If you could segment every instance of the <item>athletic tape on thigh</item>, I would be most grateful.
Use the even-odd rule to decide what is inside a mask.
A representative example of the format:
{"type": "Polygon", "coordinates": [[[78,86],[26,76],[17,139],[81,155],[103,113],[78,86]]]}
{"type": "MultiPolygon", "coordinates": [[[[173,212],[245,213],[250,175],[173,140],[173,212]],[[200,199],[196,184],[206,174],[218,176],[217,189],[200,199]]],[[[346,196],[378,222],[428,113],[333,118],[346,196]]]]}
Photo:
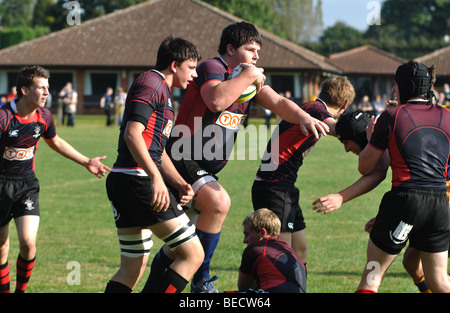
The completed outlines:
{"type": "Polygon", "coordinates": [[[206,184],[210,182],[213,182],[218,181],[213,176],[209,175],[202,177],[193,183],[192,186],[193,190],[195,194],[206,184]]]}
{"type": "Polygon", "coordinates": [[[169,246],[170,250],[174,250],[181,245],[196,237],[195,228],[195,226],[191,224],[191,223],[187,221],[183,221],[179,226],[177,229],[167,236],[161,239],[169,246]]]}
{"type": "Polygon", "coordinates": [[[153,242],[151,238],[153,232],[149,231],[142,234],[130,235],[119,235],[119,240],[121,252],[121,255],[129,257],[138,257],[150,254],[150,250],[153,245],[153,242]]]}

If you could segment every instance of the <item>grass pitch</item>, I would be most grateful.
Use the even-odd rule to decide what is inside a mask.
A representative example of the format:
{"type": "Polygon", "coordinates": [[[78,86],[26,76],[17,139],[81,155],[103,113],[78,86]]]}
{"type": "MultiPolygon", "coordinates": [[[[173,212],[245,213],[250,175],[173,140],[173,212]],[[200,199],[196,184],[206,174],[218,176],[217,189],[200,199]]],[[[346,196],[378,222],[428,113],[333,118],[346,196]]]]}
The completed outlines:
{"type": "MultiPolygon", "coordinates": [[[[82,167],[53,152],[42,139],[37,153],[36,172],[41,188],[40,198],[41,220],[37,244],[37,256],[35,268],[27,289],[27,293],[101,293],[119,265],[119,247],[112,212],[106,195],[105,178],[98,179],[82,167]]],[[[321,215],[313,212],[311,203],[318,197],[339,191],[355,181],[359,176],[357,169],[357,157],[344,151],[342,144],[334,137],[329,136],[321,139],[306,158],[299,172],[297,186],[300,190],[300,202],[307,226],[308,258],[308,281],[307,292],[312,293],[352,293],[357,288],[364,265],[368,234],[364,232],[364,224],[376,214],[381,197],[390,187],[390,173],[385,181],[373,191],[346,204],[339,210],[327,215],[321,215]]],[[[239,264],[244,245],[241,223],[245,216],[252,211],[251,198],[251,186],[260,161],[235,158],[219,174],[219,181],[229,193],[232,200],[230,211],[223,228],[221,239],[212,261],[211,273],[221,277],[214,283],[219,290],[236,290],[239,264]]],[[[105,164],[111,167],[115,161],[118,136],[118,127],[106,127],[104,116],[80,116],[76,116],[76,126],[72,128],[61,126],[57,127],[58,134],[81,152],[90,157],[108,155],[105,164]]],[[[394,292],[417,293],[417,289],[401,265],[402,253],[391,266],[379,292],[394,292]]],[[[15,259],[18,253],[18,244],[14,223],[10,223],[10,239],[11,289],[15,288],[15,259]]],[[[162,244],[155,236],[149,263],[162,244]]],[[[149,271],[149,266],[136,289],[136,293],[142,289],[149,271]]],[[[259,126],[263,124],[263,120],[251,119],[250,124],[259,126]]],[[[240,137],[247,135],[241,130],[240,137]]]]}

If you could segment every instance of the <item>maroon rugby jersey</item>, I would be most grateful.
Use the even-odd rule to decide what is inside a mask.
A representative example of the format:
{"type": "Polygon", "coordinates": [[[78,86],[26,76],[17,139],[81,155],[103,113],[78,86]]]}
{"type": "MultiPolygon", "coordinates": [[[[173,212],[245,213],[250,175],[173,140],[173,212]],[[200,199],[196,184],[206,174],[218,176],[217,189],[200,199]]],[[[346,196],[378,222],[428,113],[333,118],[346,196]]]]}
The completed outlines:
{"type": "Polygon", "coordinates": [[[392,186],[419,189],[447,189],[445,184],[450,148],[450,111],[439,105],[430,105],[422,100],[417,100],[385,111],[378,119],[369,145],[380,150],[389,149],[392,173],[392,186]]]}
{"type": "Polygon", "coordinates": [[[53,118],[49,110],[45,108],[38,108],[35,114],[30,118],[23,118],[17,113],[16,102],[15,98],[10,104],[3,106],[0,110],[0,151],[1,155],[0,168],[0,173],[13,176],[32,174],[35,170],[35,159],[40,137],[42,136],[47,139],[53,139],[56,135],[56,131],[53,118]]]}
{"type": "Polygon", "coordinates": [[[249,102],[231,104],[227,109],[221,112],[213,112],[208,109],[200,94],[200,89],[206,82],[215,80],[222,81],[226,80],[231,70],[225,62],[220,58],[214,58],[201,63],[197,68],[198,77],[189,85],[186,95],[180,106],[180,108],[170,140],[167,150],[168,154],[175,158],[179,158],[195,160],[204,168],[212,174],[218,173],[226,164],[235,143],[240,126],[247,115],[250,106],[249,102]]]}
{"type": "Polygon", "coordinates": [[[174,115],[170,95],[171,91],[169,86],[165,80],[163,74],[155,70],[151,70],[142,74],[134,81],[129,90],[126,101],[124,114],[119,137],[118,150],[118,157],[113,167],[112,171],[117,172],[122,172],[133,175],[146,176],[146,174],[136,161],[135,161],[124,140],[124,132],[128,121],[137,121],[146,126],[143,135],[149,153],[156,166],[160,169],[161,157],[162,153],[166,145],[172,129],[174,115]]]}
{"type": "Polygon", "coordinates": [[[261,240],[258,242],[247,246],[243,253],[241,264],[239,270],[243,273],[252,277],[257,281],[257,287],[267,291],[280,285],[287,281],[292,282],[306,289],[306,271],[304,265],[297,257],[293,249],[285,242],[276,238],[269,237],[261,240]]]}
{"type": "MultiPolygon", "coordinates": [[[[318,140],[311,131],[307,137],[302,132],[299,124],[295,124],[282,120],[278,125],[269,141],[257,174],[257,180],[261,180],[269,182],[276,182],[294,184],[297,178],[297,173],[303,162],[304,158],[314,146],[318,140]]],[[[323,122],[332,117],[327,108],[325,103],[320,99],[316,99],[318,100],[305,103],[300,107],[313,117],[323,122]]]]}

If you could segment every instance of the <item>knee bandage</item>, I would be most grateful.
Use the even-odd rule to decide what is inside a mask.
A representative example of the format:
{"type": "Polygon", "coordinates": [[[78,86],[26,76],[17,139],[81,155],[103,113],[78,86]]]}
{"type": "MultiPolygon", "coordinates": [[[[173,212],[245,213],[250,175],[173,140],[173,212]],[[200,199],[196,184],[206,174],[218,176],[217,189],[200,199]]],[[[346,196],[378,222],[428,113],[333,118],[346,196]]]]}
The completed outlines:
{"type": "Polygon", "coordinates": [[[119,240],[121,252],[121,255],[129,257],[138,257],[150,254],[150,250],[153,245],[153,242],[151,238],[153,232],[149,231],[141,234],[131,235],[119,235],[119,240]]]}
{"type": "Polygon", "coordinates": [[[187,218],[182,221],[177,229],[167,236],[161,239],[169,246],[169,247],[172,251],[174,250],[181,245],[187,242],[196,237],[195,228],[195,226],[191,224],[187,218]]]}

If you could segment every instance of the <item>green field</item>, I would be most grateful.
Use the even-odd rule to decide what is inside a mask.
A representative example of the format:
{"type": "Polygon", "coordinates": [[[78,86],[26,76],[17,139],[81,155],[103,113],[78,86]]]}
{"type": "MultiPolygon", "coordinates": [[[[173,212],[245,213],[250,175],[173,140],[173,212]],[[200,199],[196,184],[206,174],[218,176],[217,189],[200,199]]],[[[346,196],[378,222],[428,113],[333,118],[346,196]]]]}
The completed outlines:
{"type": "MultiPolygon", "coordinates": [[[[36,174],[40,181],[41,191],[40,196],[41,222],[38,236],[36,265],[27,290],[30,293],[102,293],[107,282],[119,267],[119,246],[112,214],[105,190],[105,178],[99,179],[89,173],[85,169],[54,152],[41,140],[36,159],[36,174]]],[[[353,293],[358,285],[364,264],[368,234],[364,232],[364,224],[376,214],[381,197],[390,187],[390,176],[375,190],[346,204],[339,210],[327,215],[321,215],[313,212],[311,203],[320,196],[339,191],[356,180],[359,176],[356,168],[357,157],[344,151],[342,144],[332,136],[321,139],[307,157],[300,171],[297,185],[301,192],[300,200],[307,226],[308,256],[308,293],[353,293]]],[[[253,179],[259,164],[259,160],[241,160],[234,158],[219,175],[221,184],[226,188],[232,200],[231,208],[223,229],[221,240],[212,261],[211,273],[221,277],[214,283],[219,290],[235,290],[241,254],[244,248],[241,224],[244,217],[252,211],[250,191],[253,179]]],[[[118,129],[114,127],[105,127],[104,116],[77,116],[75,128],[57,127],[59,135],[89,157],[107,155],[106,164],[111,167],[116,157],[118,129]]],[[[395,292],[416,293],[417,289],[403,268],[400,255],[389,270],[379,292],[395,292]]],[[[10,223],[10,238],[11,290],[15,289],[15,261],[18,251],[17,238],[14,223],[10,223]]],[[[151,259],[161,245],[161,241],[154,237],[151,259]]],[[[149,265],[147,270],[135,291],[141,291],[149,270],[149,265]]],[[[262,120],[251,119],[250,123],[262,124],[262,120]]]]}

